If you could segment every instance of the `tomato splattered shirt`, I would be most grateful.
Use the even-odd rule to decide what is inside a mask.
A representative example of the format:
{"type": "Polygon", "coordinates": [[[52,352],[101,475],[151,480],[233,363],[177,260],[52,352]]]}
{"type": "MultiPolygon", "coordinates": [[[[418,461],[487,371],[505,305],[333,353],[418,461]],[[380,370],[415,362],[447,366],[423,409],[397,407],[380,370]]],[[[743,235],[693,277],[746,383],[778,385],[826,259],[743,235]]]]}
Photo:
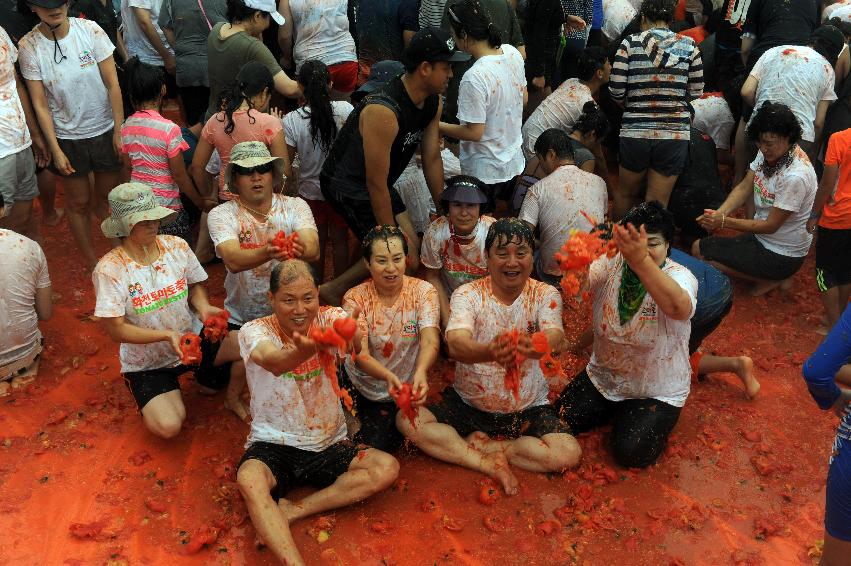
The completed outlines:
{"type": "MultiPolygon", "coordinates": [[[[476,342],[489,343],[500,333],[516,327],[520,332],[529,334],[552,329],[563,330],[561,296],[556,288],[530,278],[521,293],[511,305],[506,305],[497,300],[493,294],[490,276],[459,287],[453,294],[451,300],[451,312],[446,332],[457,330],[469,330],[476,342]]],[[[505,387],[504,381],[505,371],[504,367],[495,362],[468,364],[457,362],[454,387],[466,403],[480,410],[495,413],[508,413],[520,411],[530,407],[547,404],[548,385],[537,361],[527,359],[520,365],[520,401],[515,400],[512,392],[505,387]]]]}
{"type": "MultiPolygon", "coordinates": [[[[359,307],[362,311],[358,321],[360,330],[368,336],[369,353],[403,382],[411,382],[419,349],[419,333],[423,328],[438,327],[440,322],[439,301],[436,289],[428,282],[412,277],[404,276],[401,292],[392,306],[387,307],[381,302],[373,281],[368,281],[349,290],[344,296],[343,307],[348,313],[359,307]],[[388,343],[393,345],[383,350],[388,343]]],[[[353,383],[364,396],[373,401],[391,401],[386,382],[372,378],[359,370],[348,356],[345,363],[347,372],[353,383]]]]}
{"type": "Polygon", "coordinates": [[[481,216],[478,223],[471,233],[472,239],[468,240],[459,239],[457,247],[451,238],[450,225],[446,216],[441,216],[430,223],[424,234],[420,260],[426,268],[442,270],[442,277],[449,294],[461,285],[488,275],[485,249],[485,242],[488,231],[495,219],[489,216],[481,216]]]}
{"type": "MultiPolygon", "coordinates": [[[[294,349],[292,341],[287,336],[285,341],[276,330],[271,315],[245,324],[239,331],[240,352],[246,368],[247,383],[250,391],[252,421],[246,447],[255,442],[266,442],[296,447],[305,450],[318,452],[343,439],[347,430],[340,400],[333,391],[329,378],[324,372],[316,355],[296,368],[280,375],[274,375],[251,360],[251,353],[261,344],[267,342],[277,349],[294,349]]],[[[334,320],[348,316],[339,306],[320,310],[315,323],[321,326],[330,326],[334,320]]]]}
{"type": "Polygon", "coordinates": [[[688,345],[691,329],[690,320],[696,306],[698,282],[687,268],[667,258],[662,271],[674,280],[689,296],[691,303],[689,319],[677,320],[667,317],[648,292],[633,318],[621,327],[618,310],[618,298],[623,262],[623,257],[619,254],[612,258],[601,257],[592,264],[589,273],[589,285],[594,294],[593,311],[594,339],[592,356],[586,369],[591,381],[603,396],[612,401],[653,398],[680,408],[684,405],[690,389],[691,369],[689,363],[688,345]]]}
{"type": "MultiPolygon", "coordinates": [[[[200,332],[202,324],[188,306],[189,286],[207,279],[207,275],[190,247],[182,238],[160,234],[156,240],[161,255],[150,265],[137,264],[121,247],[114,248],[99,261],[92,275],[96,296],[95,316],[103,318],[125,317],[127,323],[146,329],[173,330],[181,334],[188,332],[200,332]]],[[[121,344],[119,356],[123,373],[171,367],[178,365],[179,357],[168,340],[147,344],[121,344]]]]}
{"type": "MultiPolygon", "coordinates": [[[[302,230],[317,230],[310,208],[303,199],[275,194],[268,218],[262,223],[235,201],[226,202],[212,209],[208,216],[208,225],[210,236],[216,248],[224,242],[237,240],[241,248],[254,248],[263,247],[282,229],[287,235],[302,230]]],[[[267,296],[271,272],[278,260],[271,260],[259,266],[237,273],[227,272],[225,279],[226,298],[224,307],[231,313],[230,322],[241,325],[248,321],[268,315],[272,312],[267,296]]]]}

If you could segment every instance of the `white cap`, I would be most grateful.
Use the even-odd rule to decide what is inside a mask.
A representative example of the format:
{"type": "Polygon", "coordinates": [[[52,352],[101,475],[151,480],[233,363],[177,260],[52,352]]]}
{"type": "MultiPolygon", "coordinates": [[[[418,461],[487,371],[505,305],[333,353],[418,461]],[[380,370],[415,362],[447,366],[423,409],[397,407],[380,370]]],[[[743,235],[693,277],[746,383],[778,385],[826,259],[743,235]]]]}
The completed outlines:
{"type": "Polygon", "coordinates": [[[244,3],[247,7],[269,13],[272,19],[279,25],[283,25],[286,21],[284,17],[277,11],[277,7],[274,0],[244,0],[244,3]]]}

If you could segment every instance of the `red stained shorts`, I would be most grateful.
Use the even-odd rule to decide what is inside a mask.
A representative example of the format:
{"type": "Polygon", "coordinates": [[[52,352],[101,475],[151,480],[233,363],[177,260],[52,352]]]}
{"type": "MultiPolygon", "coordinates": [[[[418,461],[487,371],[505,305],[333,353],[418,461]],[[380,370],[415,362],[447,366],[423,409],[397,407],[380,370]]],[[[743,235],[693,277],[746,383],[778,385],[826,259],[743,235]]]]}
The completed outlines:
{"type": "Polygon", "coordinates": [[[350,93],[356,89],[358,78],[358,61],[346,61],[341,63],[333,64],[328,67],[334,90],[344,93],[350,93]]]}

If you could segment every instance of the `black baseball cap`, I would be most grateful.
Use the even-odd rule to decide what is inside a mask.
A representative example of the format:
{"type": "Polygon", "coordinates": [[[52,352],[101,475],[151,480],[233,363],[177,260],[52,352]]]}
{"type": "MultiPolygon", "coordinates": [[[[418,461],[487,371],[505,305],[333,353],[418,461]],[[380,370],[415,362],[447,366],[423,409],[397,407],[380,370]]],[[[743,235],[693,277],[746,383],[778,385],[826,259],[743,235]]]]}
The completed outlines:
{"type": "Polygon", "coordinates": [[[403,64],[398,61],[392,60],[383,60],[372,65],[370,69],[368,80],[351,94],[350,96],[353,101],[358,101],[367,95],[377,91],[393,78],[400,75],[405,72],[403,64]]]}
{"type": "Polygon", "coordinates": [[[21,4],[27,5],[31,5],[40,7],[48,9],[53,9],[58,8],[66,4],[69,4],[69,0],[27,0],[23,3],[19,3],[19,11],[21,4]]]}
{"type": "Polygon", "coordinates": [[[454,62],[460,62],[469,60],[471,56],[466,53],[456,50],[453,37],[445,30],[434,27],[426,27],[417,32],[410,42],[403,55],[403,60],[406,64],[416,66],[423,62],[435,62],[439,61],[454,62]]]}

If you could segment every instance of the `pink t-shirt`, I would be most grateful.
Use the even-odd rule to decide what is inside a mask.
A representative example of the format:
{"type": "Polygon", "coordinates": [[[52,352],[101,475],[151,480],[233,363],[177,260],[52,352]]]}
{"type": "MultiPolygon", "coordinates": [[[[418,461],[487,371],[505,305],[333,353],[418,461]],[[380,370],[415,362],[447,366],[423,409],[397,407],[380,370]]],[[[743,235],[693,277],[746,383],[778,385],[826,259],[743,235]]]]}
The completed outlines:
{"type": "Polygon", "coordinates": [[[214,115],[207,121],[202,130],[201,137],[212,145],[218,152],[221,163],[221,173],[219,177],[219,196],[221,200],[231,200],[235,196],[224,189],[224,173],[229,163],[232,147],[238,143],[250,141],[260,141],[270,148],[273,139],[283,130],[283,125],[281,120],[269,114],[254,110],[242,110],[233,112],[234,130],[229,134],[225,133],[226,117],[223,111],[214,115]]]}
{"type": "Polygon", "coordinates": [[[122,151],[130,156],[132,166],[131,181],[142,183],[150,187],[161,205],[177,211],[182,209],[179,190],[173,179],[169,160],[190,148],[182,136],[180,128],[173,122],[164,117],[154,110],[143,110],[136,112],[128,118],[121,127],[122,151]]]}

